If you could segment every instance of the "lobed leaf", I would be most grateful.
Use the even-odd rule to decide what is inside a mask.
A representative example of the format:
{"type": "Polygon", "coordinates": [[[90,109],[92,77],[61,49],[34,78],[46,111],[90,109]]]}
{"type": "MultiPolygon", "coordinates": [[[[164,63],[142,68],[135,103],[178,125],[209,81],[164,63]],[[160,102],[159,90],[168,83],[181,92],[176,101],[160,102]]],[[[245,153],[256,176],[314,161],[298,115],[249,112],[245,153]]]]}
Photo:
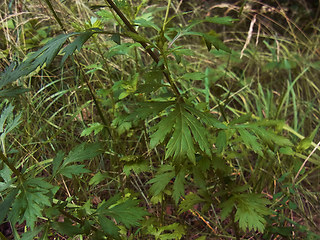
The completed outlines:
{"type": "Polygon", "coordinates": [[[177,104],[176,106],[175,113],[176,111],[175,128],[173,134],[168,143],[166,147],[167,151],[166,152],[165,158],[167,158],[171,156],[175,159],[180,158],[182,158],[186,156],[195,164],[195,151],[192,136],[189,128],[188,127],[187,121],[183,116],[183,111],[184,111],[181,105],[177,104]]]}
{"type": "Polygon", "coordinates": [[[186,196],[184,200],[180,203],[179,208],[179,214],[184,213],[182,212],[190,211],[188,210],[193,209],[194,205],[204,202],[206,201],[196,194],[191,192],[187,195],[186,196]]]}
{"type": "Polygon", "coordinates": [[[85,160],[93,158],[97,156],[103,152],[102,147],[103,146],[99,143],[82,143],[71,150],[68,155],[65,159],[62,165],[62,166],[66,166],[68,164],[76,162],[81,162],[85,160]]]}
{"type": "Polygon", "coordinates": [[[110,58],[117,55],[127,55],[132,48],[136,47],[140,47],[141,45],[138,43],[123,43],[119,45],[116,45],[110,48],[107,54],[107,57],[110,58]]]}
{"type": "Polygon", "coordinates": [[[52,225],[53,229],[54,229],[61,234],[66,235],[70,237],[72,237],[79,234],[83,234],[85,232],[80,228],[79,224],[76,225],[67,218],[66,219],[65,217],[64,222],[53,222],[52,225]]]}
{"type": "Polygon", "coordinates": [[[1,208],[0,215],[0,225],[4,221],[10,208],[12,205],[17,195],[19,190],[18,189],[14,189],[14,191],[13,189],[1,203],[0,201],[0,210],[1,208]]]}
{"type": "Polygon", "coordinates": [[[26,221],[27,226],[31,228],[31,230],[34,229],[35,223],[38,217],[42,217],[42,211],[47,207],[51,206],[50,196],[52,185],[45,181],[41,178],[33,178],[25,181],[20,187],[20,192],[14,201],[12,206],[12,210],[8,213],[8,218],[14,223],[26,221]]]}
{"type": "Polygon", "coordinates": [[[186,104],[185,103],[184,108],[187,110],[191,113],[193,114],[203,122],[209,126],[211,126],[218,129],[227,129],[227,126],[223,123],[221,122],[217,119],[211,114],[206,112],[202,112],[195,108],[186,104]]]}
{"type": "Polygon", "coordinates": [[[273,212],[267,208],[266,205],[271,203],[265,198],[259,194],[238,194],[236,196],[237,206],[237,210],[235,216],[235,221],[239,221],[239,225],[241,229],[245,231],[248,227],[249,230],[257,230],[261,232],[264,232],[266,221],[263,217],[273,212]]]}
{"type": "Polygon", "coordinates": [[[64,55],[61,61],[61,65],[65,62],[68,57],[72,55],[75,51],[76,50],[80,51],[83,45],[94,33],[93,31],[85,31],[87,32],[78,33],[79,35],[76,39],[64,48],[61,52],[64,55]]]}
{"type": "Polygon", "coordinates": [[[70,165],[63,168],[59,171],[60,173],[61,174],[69,178],[72,178],[72,175],[78,175],[84,173],[90,173],[91,171],[85,168],[85,165],[80,165],[76,164],[78,165],[70,165]]]}
{"type": "Polygon", "coordinates": [[[251,129],[262,139],[267,142],[273,142],[279,146],[293,146],[293,145],[289,139],[287,138],[274,133],[271,129],[265,129],[261,127],[253,127],[249,128],[251,129]]]}
{"type": "Polygon", "coordinates": [[[150,117],[152,117],[158,114],[170,106],[174,104],[174,102],[173,101],[169,101],[159,102],[154,101],[150,102],[142,102],[137,104],[136,108],[137,109],[128,116],[122,121],[128,122],[140,120],[144,120],[150,117]]]}
{"type": "Polygon", "coordinates": [[[96,135],[103,130],[104,126],[100,123],[96,122],[97,123],[93,123],[89,124],[89,127],[83,130],[81,134],[81,138],[83,136],[89,136],[93,131],[95,136],[96,135]]]}
{"type": "Polygon", "coordinates": [[[152,28],[156,30],[156,31],[160,31],[160,28],[154,23],[152,21],[141,18],[134,20],[134,24],[142,27],[152,28]]]}
{"type": "MultiPolygon", "coordinates": [[[[62,34],[54,38],[50,41],[44,46],[35,52],[31,54],[21,63],[19,65],[15,62],[10,65],[1,75],[0,88],[1,88],[15,81],[21,77],[26,76],[34,71],[40,67],[41,68],[49,65],[57,55],[69,37],[76,35],[79,35],[75,40],[62,50],[63,55],[62,62],[63,64],[67,57],[74,53],[76,49],[80,50],[83,45],[95,32],[90,30],[85,32],[78,32],[67,34],[62,34]]],[[[15,94],[18,92],[12,92],[11,90],[10,94],[15,94]]]]}
{"type": "Polygon", "coordinates": [[[114,206],[114,205],[104,210],[104,214],[114,218],[117,222],[123,223],[127,228],[131,227],[138,226],[140,225],[139,221],[143,220],[143,217],[147,215],[147,212],[143,209],[137,206],[139,202],[140,201],[136,200],[129,199],[124,202],[118,204],[114,206]]]}
{"type": "Polygon", "coordinates": [[[227,139],[226,132],[222,130],[220,131],[219,131],[216,141],[216,145],[218,153],[221,153],[226,149],[227,145],[227,139]]]}
{"type": "Polygon", "coordinates": [[[77,33],[72,33],[70,34],[63,34],[56,37],[49,42],[43,47],[37,51],[29,55],[22,63],[18,65],[14,62],[7,68],[1,76],[0,87],[1,88],[6,85],[15,81],[21,77],[26,76],[37,69],[37,68],[45,65],[48,66],[59,52],[66,40],[71,36],[77,33]]]}
{"type": "Polygon", "coordinates": [[[168,113],[170,114],[166,117],[163,117],[161,121],[150,130],[152,130],[156,129],[156,131],[149,137],[151,138],[150,143],[150,147],[153,148],[160,143],[162,143],[164,140],[167,134],[172,131],[172,129],[175,123],[176,118],[178,114],[175,110],[174,112],[168,113]]]}
{"type": "Polygon", "coordinates": [[[175,176],[175,172],[173,167],[170,165],[164,165],[159,169],[157,175],[156,173],[155,177],[148,181],[147,184],[152,184],[152,185],[149,190],[152,195],[155,196],[161,193],[169,183],[175,176]]]}
{"type": "Polygon", "coordinates": [[[30,91],[30,89],[27,89],[20,86],[16,87],[12,87],[8,89],[1,90],[0,93],[0,98],[8,98],[15,97],[24,93],[30,91]]]}
{"type": "Polygon", "coordinates": [[[184,118],[186,119],[187,124],[189,128],[190,129],[195,141],[199,144],[200,149],[204,152],[209,156],[211,156],[211,147],[208,140],[207,130],[204,128],[201,122],[188,112],[187,111],[183,111],[182,113],[184,118]]]}
{"type": "Polygon", "coordinates": [[[177,175],[174,182],[173,189],[173,194],[172,196],[176,204],[178,204],[180,197],[185,195],[185,186],[184,188],[185,180],[185,170],[183,169],[181,169],[177,175]]]}
{"type": "Polygon", "coordinates": [[[239,129],[241,128],[237,129],[240,134],[241,137],[244,143],[248,148],[252,148],[252,150],[262,156],[263,155],[261,146],[257,141],[257,140],[256,136],[252,135],[250,132],[245,129],[239,129]]]}
{"type": "Polygon", "coordinates": [[[100,224],[102,228],[104,233],[108,235],[117,240],[117,239],[121,239],[120,236],[120,232],[119,234],[120,229],[115,225],[115,223],[106,217],[101,215],[99,215],[98,218],[99,224],[100,224]]]}

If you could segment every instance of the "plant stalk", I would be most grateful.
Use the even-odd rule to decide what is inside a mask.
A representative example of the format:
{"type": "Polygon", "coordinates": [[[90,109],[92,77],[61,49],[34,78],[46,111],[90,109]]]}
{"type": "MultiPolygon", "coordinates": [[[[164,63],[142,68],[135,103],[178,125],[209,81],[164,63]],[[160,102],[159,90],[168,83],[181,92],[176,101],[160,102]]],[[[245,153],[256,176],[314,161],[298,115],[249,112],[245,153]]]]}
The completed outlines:
{"type": "MultiPolygon", "coordinates": [[[[126,17],[122,12],[116,5],[112,0],[105,0],[106,3],[110,5],[110,6],[116,13],[124,23],[128,29],[130,31],[136,34],[139,34],[132,25],[126,17]]],[[[173,91],[177,97],[180,97],[181,94],[180,93],[177,86],[176,85],[172,80],[169,75],[165,68],[161,70],[169,83],[173,91]]],[[[142,41],[136,41],[141,44],[146,51],[157,64],[159,62],[159,58],[157,54],[152,50],[148,44],[142,41]]]]}
{"type": "MultiPolygon", "coordinates": [[[[80,65],[80,64],[79,65],[80,71],[82,72],[84,79],[89,89],[90,94],[97,108],[98,113],[110,136],[111,138],[112,136],[112,134],[105,116],[104,115],[102,111],[102,109],[95,95],[94,90],[92,86],[87,78],[87,76],[80,65]]],[[[66,33],[66,31],[63,24],[57,15],[50,1],[51,0],[45,0],[45,1],[50,9],[54,17],[63,31],[66,33]]],[[[78,59],[76,55],[75,58],[77,62],[80,63],[78,59]]]]}

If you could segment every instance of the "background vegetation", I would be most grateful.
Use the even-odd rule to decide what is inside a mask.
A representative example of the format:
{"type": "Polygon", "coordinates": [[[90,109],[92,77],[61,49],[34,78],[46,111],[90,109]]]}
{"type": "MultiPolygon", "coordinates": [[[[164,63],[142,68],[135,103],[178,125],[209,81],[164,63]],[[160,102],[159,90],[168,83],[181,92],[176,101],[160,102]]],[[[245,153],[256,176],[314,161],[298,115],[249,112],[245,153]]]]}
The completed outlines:
{"type": "Polygon", "coordinates": [[[154,1],[150,0],[58,1],[5,0],[0,9],[0,78],[0,143],[0,239],[309,239],[320,239],[319,176],[320,112],[319,48],[320,44],[319,25],[320,6],[318,1],[251,1],[190,1],[182,0],[154,1]]]}

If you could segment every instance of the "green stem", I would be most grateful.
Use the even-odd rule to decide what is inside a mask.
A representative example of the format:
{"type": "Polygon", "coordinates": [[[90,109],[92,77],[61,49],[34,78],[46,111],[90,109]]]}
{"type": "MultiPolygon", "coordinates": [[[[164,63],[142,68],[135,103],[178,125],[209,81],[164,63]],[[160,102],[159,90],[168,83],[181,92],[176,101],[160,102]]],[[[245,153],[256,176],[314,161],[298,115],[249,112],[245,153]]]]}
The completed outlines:
{"type": "Polygon", "coordinates": [[[57,15],[56,12],[53,7],[50,1],[51,0],[45,0],[46,3],[50,9],[50,10],[52,13],[54,17],[63,31],[66,32],[65,28],[64,28],[63,24],[60,19],[57,15]]]}
{"type": "MultiPolygon", "coordinates": [[[[97,109],[97,111],[103,123],[107,130],[110,137],[112,137],[112,134],[107,120],[103,113],[102,109],[94,92],[94,89],[90,83],[88,79],[86,74],[81,66],[79,66],[79,68],[82,73],[82,74],[87,86],[88,86],[90,94],[94,102],[97,109]]],[[[77,56],[75,56],[76,61],[79,63],[77,56]]]]}
{"type": "MultiPolygon", "coordinates": [[[[109,127],[108,126],[108,122],[102,111],[102,109],[94,93],[94,89],[87,78],[87,76],[80,65],[80,62],[77,57],[76,55],[75,57],[76,60],[79,64],[80,71],[84,74],[83,75],[84,79],[89,89],[90,94],[97,108],[98,113],[110,136],[111,138],[112,136],[111,131],[109,127]]],[[[63,24],[60,19],[57,15],[50,1],[51,0],[45,0],[45,1],[50,9],[56,20],[60,26],[62,30],[66,33],[66,31],[63,24]]]]}
{"type": "MultiPolygon", "coordinates": [[[[110,6],[116,13],[124,23],[128,29],[130,31],[136,34],[139,34],[132,25],[126,17],[122,12],[114,3],[112,0],[105,0],[106,3],[110,5],[110,6]]],[[[169,83],[175,95],[179,97],[181,95],[176,85],[172,80],[170,77],[170,76],[166,70],[169,70],[164,68],[162,72],[169,83]]],[[[159,58],[157,54],[152,50],[148,44],[142,41],[136,41],[141,44],[146,51],[157,64],[159,62],[159,58]]],[[[170,2],[169,3],[172,1],[170,0],[169,0],[170,2]]]]}
{"type": "Polygon", "coordinates": [[[165,16],[163,24],[162,31],[165,32],[165,30],[167,22],[168,17],[171,4],[171,0],[169,0],[168,3],[165,16]]]}

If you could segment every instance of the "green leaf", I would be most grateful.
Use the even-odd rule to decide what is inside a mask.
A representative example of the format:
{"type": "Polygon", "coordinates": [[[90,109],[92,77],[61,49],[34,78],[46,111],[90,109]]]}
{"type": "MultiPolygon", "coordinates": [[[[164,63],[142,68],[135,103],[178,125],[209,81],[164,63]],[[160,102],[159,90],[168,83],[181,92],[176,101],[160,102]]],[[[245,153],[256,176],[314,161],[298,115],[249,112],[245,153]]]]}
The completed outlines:
{"type": "Polygon", "coordinates": [[[236,118],[232,120],[229,124],[230,125],[242,124],[247,122],[251,120],[252,116],[252,113],[248,113],[248,114],[241,115],[241,116],[236,118]]]}
{"type": "Polygon", "coordinates": [[[188,126],[191,131],[192,134],[194,139],[199,145],[200,149],[204,152],[209,156],[211,156],[211,147],[208,140],[207,130],[206,130],[198,119],[197,119],[187,111],[182,111],[183,116],[186,120],[188,126]]]}
{"type": "Polygon", "coordinates": [[[69,178],[72,178],[72,175],[78,175],[82,173],[90,173],[91,171],[85,168],[85,165],[80,165],[76,164],[78,165],[73,165],[67,166],[63,168],[60,170],[60,174],[61,174],[69,178]]]}
{"type": "Polygon", "coordinates": [[[190,25],[186,27],[183,31],[183,35],[187,35],[189,34],[191,29],[195,26],[201,23],[203,23],[207,22],[219,24],[226,25],[231,25],[237,19],[233,19],[230,17],[206,17],[205,19],[201,19],[193,20],[190,24],[190,25]]]}
{"type": "Polygon", "coordinates": [[[204,79],[206,75],[204,73],[200,72],[195,72],[191,73],[187,73],[182,76],[183,79],[190,80],[200,80],[204,79]]]}
{"type": "Polygon", "coordinates": [[[119,232],[120,230],[114,223],[114,222],[109,219],[108,218],[101,215],[99,215],[98,218],[99,223],[101,226],[105,234],[106,234],[114,238],[115,239],[121,239],[120,236],[119,232]]]}
{"type": "Polygon", "coordinates": [[[113,41],[119,45],[121,45],[121,41],[120,34],[118,33],[114,33],[113,35],[112,33],[111,40],[113,41]]]}
{"type": "Polygon", "coordinates": [[[218,129],[227,129],[227,126],[223,123],[218,120],[211,114],[206,112],[202,112],[193,107],[186,104],[185,103],[184,108],[187,110],[191,113],[193,114],[203,122],[209,126],[212,126],[218,129]]]}
{"type": "Polygon", "coordinates": [[[158,171],[158,172],[155,177],[148,181],[147,184],[152,184],[152,185],[149,190],[152,195],[155,196],[161,193],[165,188],[171,180],[171,179],[175,177],[175,173],[174,168],[170,165],[163,165],[158,171]]]}
{"type": "Polygon", "coordinates": [[[174,111],[170,112],[167,117],[162,119],[158,124],[152,128],[157,130],[151,135],[151,140],[150,144],[152,148],[161,142],[163,142],[167,134],[173,130],[173,133],[166,147],[167,151],[165,156],[166,158],[173,157],[173,159],[180,159],[186,157],[189,159],[195,164],[195,150],[193,140],[198,144],[201,150],[209,156],[211,156],[211,145],[209,144],[207,131],[204,127],[202,122],[217,128],[228,128],[223,124],[211,116],[183,103],[176,103],[174,111]]]}
{"type": "Polygon", "coordinates": [[[63,163],[63,167],[64,166],[68,164],[76,162],[80,162],[93,158],[97,156],[103,152],[102,147],[103,146],[99,143],[82,143],[71,150],[63,163]]]}
{"type": "Polygon", "coordinates": [[[99,16],[103,18],[103,20],[109,21],[110,20],[114,20],[114,15],[110,11],[102,9],[103,10],[98,11],[97,14],[99,16]]]}
{"type": "Polygon", "coordinates": [[[3,222],[6,217],[9,210],[17,195],[19,190],[17,189],[13,189],[8,195],[0,204],[0,210],[1,208],[0,215],[0,224],[3,223],[3,222]]]}
{"type": "Polygon", "coordinates": [[[194,206],[200,203],[206,202],[205,201],[205,200],[201,198],[201,197],[194,193],[188,193],[190,194],[186,195],[185,199],[180,203],[179,208],[179,214],[189,211],[191,208],[192,210],[194,206]]]}
{"type": "Polygon", "coordinates": [[[84,233],[82,232],[84,231],[80,228],[79,224],[75,225],[67,218],[66,219],[65,217],[64,222],[54,222],[52,223],[52,227],[58,232],[61,234],[66,235],[70,237],[72,237],[76,235],[84,233]]]}
{"type": "Polygon", "coordinates": [[[0,91],[0,98],[6,98],[15,97],[31,90],[29,89],[24,88],[20,86],[18,87],[10,87],[9,89],[5,89],[0,91]]]}
{"type": "Polygon", "coordinates": [[[234,19],[228,16],[224,17],[220,17],[214,16],[216,17],[206,17],[204,21],[204,22],[208,22],[213,23],[224,25],[232,25],[234,21],[238,20],[236,19],[234,19]]]}
{"type": "Polygon", "coordinates": [[[269,200],[265,199],[262,195],[258,194],[253,194],[236,194],[227,200],[223,202],[220,206],[222,208],[221,213],[221,221],[225,220],[227,216],[231,213],[235,205],[237,210],[235,216],[235,221],[239,221],[239,225],[242,230],[245,231],[248,229],[249,231],[253,230],[257,230],[263,233],[266,223],[266,219],[265,221],[264,216],[272,214],[272,211],[267,208],[266,205],[270,204],[269,200]]]}
{"type": "Polygon", "coordinates": [[[221,220],[222,221],[224,221],[231,213],[234,207],[235,201],[236,200],[232,197],[224,201],[220,204],[221,210],[220,214],[221,220]]]}
{"type": "Polygon", "coordinates": [[[155,24],[151,21],[141,18],[139,19],[134,20],[134,24],[139,26],[144,27],[152,28],[158,31],[160,31],[160,28],[155,24]]]}
{"type": "Polygon", "coordinates": [[[163,77],[163,71],[159,70],[153,70],[143,74],[143,77],[145,81],[145,83],[141,84],[139,84],[138,88],[138,92],[148,94],[157,90],[161,87],[166,86],[162,83],[163,77]]]}
{"type": "Polygon", "coordinates": [[[3,142],[6,137],[6,135],[19,125],[20,123],[21,114],[18,114],[14,116],[13,112],[14,108],[11,104],[11,103],[3,109],[0,118],[0,129],[1,139],[3,142]]]}
{"type": "MultiPolygon", "coordinates": [[[[12,172],[10,168],[6,165],[4,165],[2,169],[0,171],[0,177],[4,180],[0,182],[0,184],[8,184],[7,186],[9,187],[15,179],[10,177],[12,176],[12,172]]],[[[1,188],[0,186],[0,192],[1,192],[7,189],[8,188],[1,188]]]]}
{"type": "Polygon", "coordinates": [[[261,146],[257,141],[257,137],[251,134],[245,129],[237,129],[240,134],[241,137],[244,143],[248,148],[252,148],[252,150],[262,156],[263,155],[262,151],[261,146]]]}
{"type": "Polygon", "coordinates": [[[194,240],[206,240],[207,239],[206,236],[202,236],[196,239],[194,240]]]}
{"type": "Polygon", "coordinates": [[[172,131],[172,129],[175,123],[176,118],[178,114],[176,111],[170,113],[169,114],[167,117],[163,117],[161,121],[150,130],[157,130],[149,137],[151,138],[150,143],[150,147],[153,148],[160,143],[162,143],[164,140],[167,134],[172,131]]]}
{"type": "Polygon", "coordinates": [[[140,120],[144,120],[148,118],[153,117],[161,112],[170,106],[174,104],[174,102],[172,101],[156,102],[158,101],[153,101],[149,102],[143,102],[139,103],[135,106],[135,111],[134,111],[122,121],[126,122],[130,122],[134,121],[136,122],[140,120]]]}
{"type": "Polygon", "coordinates": [[[14,223],[26,221],[27,226],[33,230],[38,217],[42,217],[42,212],[45,208],[51,206],[51,201],[50,201],[52,185],[45,181],[41,178],[32,178],[23,182],[21,186],[19,186],[20,192],[14,201],[12,208],[8,215],[9,219],[14,223]]]}
{"type": "Polygon", "coordinates": [[[132,170],[137,174],[142,173],[140,172],[145,172],[151,169],[148,163],[144,161],[138,161],[140,162],[136,162],[125,164],[124,169],[123,167],[123,172],[128,176],[130,175],[130,171],[132,170]]]}
{"type": "Polygon", "coordinates": [[[235,221],[239,221],[240,228],[245,232],[248,227],[249,231],[251,230],[257,230],[261,232],[264,232],[266,221],[263,217],[267,215],[272,214],[272,211],[267,208],[266,205],[271,203],[265,198],[259,194],[239,194],[235,196],[237,204],[237,210],[235,216],[235,221]]]}
{"type": "Polygon", "coordinates": [[[297,208],[297,206],[294,202],[290,201],[289,200],[289,204],[287,205],[289,205],[289,209],[294,210],[298,209],[297,208]]]}
{"type": "Polygon", "coordinates": [[[311,138],[307,137],[306,137],[302,139],[299,143],[297,147],[297,150],[301,152],[301,151],[305,151],[306,150],[311,146],[312,140],[311,138]]]}
{"type": "Polygon", "coordinates": [[[5,127],[5,123],[7,120],[8,118],[8,122],[11,115],[12,116],[13,111],[14,107],[10,104],[9,105],[5,107],[2,111],[0,118],[0,131],[1,133],[4,132],[5,127]]]}
{"type": "Polygon", "coordinates": [[[103,200],[103,202],[99,204],[97,209],[97,213],[102,214],[103,214],[105,210],[109,208],[111,206],[115,204],[119,201],[121,200],[121,194],[119,193],[117,194],[116,194],[107,200],[108,201],[103,200]]]}
{"type": "Polygon", "coordinates": [[[75,35],[79,35],[75,40],[75,41],[68,45],[61,53],[66,53],[62,59],[62,64],[66,59],[66,58],[72,54],[76,49],[80,50],[85,41],[86,41],[91,37],[94,32],[89,30],[88,32],[64,34],[58,36],[51,40],[47,44],[37,51],[29,55],[23,62],[18,65],[16,63],[12,63],[1,75],[0,88],[4,87],[6,85],[15,81],[21,77],[26,76],[40,67],[41,68],[50,64],[59,52],[68,38],[75,35]]]}
{"type": "Polygon", "coordinates": [[[106,178],[110,177],[108,175],[108,173],[103,173],[99,172],[97,173],[90,179],[89,184],[89,185],[93,185],[95,186],[106,179],[106,178]]]}
{"type": "Polygon", "coordinates": [[[25,232],[22,236],[21,240],[32,240],[36,239],[36,236],[42,231],[43,231],[44,226],[38,226],[40,227],[36,227],[34,230],[25,232]]]}
{"type": "Polygon", "coordinates": [[[49,42],[43,47],[37,51],[29,55],[21,64],[17,65],[16,63],[12,63],[4,72],[1,76],[0,87],[1,88],[6,85],[15,81],[21,77],[26,76],[37,69],[38,67],[42,67],[44,65],[48,66],[54,58],[58,53],[67,39],[71,36],[77,33],[66,34],[68,35],[63,34],[56,37],[49,42]]]}
{"type": "Polygon", "coordinates": [[[127,228],[137,226],[141,225],[140,224],[139,222],[148,214],[145,210],[137,206],[139,202],[140,201],[136,200],[129,199],[124,202],[122,202],[116,205],[113,205],[107,209],[104,209],[103,213],[109,216],[114,218],[117,222],[123,223],[127,228]]]}
{"type": "Polygon", "coordinates": [[[160,240],[166,240],[177,239],[181,239],[185,233],[184,227],[178,223],[174,223],[166,226],[163,226],[159,228],[159,231],[161,235],[159,237],[160,240]],[[167,233],[170,232],[172,233],[167,233]]]}
{"type": "Polygon", "coordinates": [[[206,180],[208,176],[207,175],[207,170],[208,170],[210,166],[210,162],[209,158],[201,157],[200,159],[196,158],[196,160],[197,164],[193,166],[193,168],[192,170],[194,183],[198,188],[202,189],[206,189],[206,180]]]}
{"type": "Polygon", "coordinates": [[[315,136],[318,132],[318,130],[320,126],[320,125],[319,123],[315,129],[314,129],[310,135],[310,136],[303,138],[299,143],[297,147],[297,151],[302,152],[306,150],[311,146],[312,142],[313,141],[315,136]]]}
{"type": "Polygon", "coordinates": [[[61,65],[65,62],[67,58],[73,54],[75,50],[76,50],[80,51],[83,45],[94,33],[93,31],[85,31],[87,32],[78,33],[79,35],[76,39],[62,50],[61,53],[64,54],[64,55],[61,61],[61,65]]]}
{"type": "Polygon", "coordinates": [[[291,147],[283,147],[279,149],[279,152],[282,154],[293,156],[295,153],[292,149],[291,147]]]}
{"type": "Polygon", "coordinates": [[[141,45],[138,43],[123,43],[119,45],[116,45],[110,48],[107,54],[107,58],[110,58],[117,55],[127,55],[132,48],[136,47],[140,47],[141,45]]]}
{"type": "Polygon", "coordinates": [[[60,151],[57,155],[53,160],[53,176],[54,176],[58,173],[60,173],[70,178],[72,178],[72,174],[76,175],[78,174],[91,172],[89,170],[85,169],[85,165],[78,165],[80,164],[70,166],[70,164],[77,162],[82,162],[85,160],[87,160],[97,156],[103,152],[101,143],[82,143],[71,150],[66,158],[64,160],[64,153],[60,151]]]}
{"type": "Polygon", "coordinates": [[[185,181],[185,173],[184,169],[181,169],[177,175],[175,181],[174,180],[173,190],[173,194],[172,196],[175,201],[176,204],[178,204],[180,197],[185,195],[185,189],[184,185],[185,181]]]}
{"type": "Polygon", "coordinates": [[[56,175],[61,164],[64,158],[65,154],[64,152],[60,151],[59,151],[56,156],[53,160],[52,164],[53,168],[52,175],[54,176],[56,175]]]}
{"type": "Polygon", "coordinates": [[[180,104],[176,105],[175,113],[176,117],[175,122],[175,128],[173,134],[168,143],[166,147],[167,151],[165,157],[166,159],[170,157],[171,156],[175,159],[179,158],[180,159],[186,156],[195,164],[195,151],[193,142],[190,130],[188,127],[187,121],[184,117],[183,114],[184,110],[180,104]]]}
{"type": "Polygon", "coordinates": [[[222,130],[220,131],[219,131],[216,142],[216,148],[217,146],[218,153],[222,153],[225,149],[227,146],[227,139],[226,132],[222,130]]]}
{"type": "Polygon", "coordinates": [[[273,142],[279,146],[293,146],[293,145],[290,141],[290,140],[284,137],[274,133],[271,129],[265,129],[261,127],[253,126],[249,124],[248,127],[250,126],[250,129],[254,131],[258,136],[266,142],[273,142]]]}
{"type": "Polygon", "coordinates": [[[91,123],[88,128],[84,129],[81,134],[81,138],[83,136],[89,136],[93,131],[95,136],[96,135],[103,130],[104,126],[100,123],[91,123]]]}
{"type": "MultiPolygon", "coordinates": [[[[220,49],[228,53],[231,53],[231,49],[226,46],[218,37],[208,34],[203,33],[202,35],[207,44],[208,47],[208,44],[212,44],[217,50],[221,50],[220,49]]],[[[209,48],[208,49],[210,52],[209,48]]]]}

